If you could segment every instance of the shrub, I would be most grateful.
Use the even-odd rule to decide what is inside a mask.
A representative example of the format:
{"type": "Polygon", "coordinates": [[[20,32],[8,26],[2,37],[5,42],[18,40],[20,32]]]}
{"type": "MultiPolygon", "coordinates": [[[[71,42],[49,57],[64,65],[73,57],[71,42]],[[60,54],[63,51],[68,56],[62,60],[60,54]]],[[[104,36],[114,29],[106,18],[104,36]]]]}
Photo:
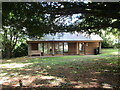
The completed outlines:
{"type": "Polygon", "coordinates": [[[114,48],[120,48],[120,43],[116,43],[114,46],[114,48]]]}
{"type": "Polygon", "coordinates": [[[14,57],[18,57],[25,56],[28,54],[28,45],[25,43],[21,43],[14,51],[14,57]]]}

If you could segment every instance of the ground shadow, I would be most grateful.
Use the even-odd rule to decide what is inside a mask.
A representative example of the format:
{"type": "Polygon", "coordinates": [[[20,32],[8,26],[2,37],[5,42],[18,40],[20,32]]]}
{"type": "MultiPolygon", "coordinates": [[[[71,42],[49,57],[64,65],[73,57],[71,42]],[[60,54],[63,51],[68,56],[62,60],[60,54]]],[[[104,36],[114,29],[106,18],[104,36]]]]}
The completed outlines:
{"type": "Polygon", "coordinates": [[[94,57],[93,62],[88,62],[82,61],[79,63],[73,63],[69,64],[69,66],[64,65],[48,66],[47,67],[43,66],[39,63],[35,63],[31,65],[23,67],[22,69],[15,69],[3,68],[3,71],[5,71],[8,73],[3,77],[10,75],[11,75],[9,79],[10,83],[6,83],[4,82],[2,90],[10,89],[14,89],[16,90],[20,89],[18,80],[21,79],[22,79],[23,83],[23,87],[22,88],[23,90],[27,89],[31,90],[36,89],[34,90],[44,89],[48,89],[48,88],[53,90],[54,89],[69,89],[67,88],[73,89],[77,88],[84,89],[92,89],[90,90],[98,89],[102,89],[100,90],[107,89],[119,89],[120,84],[119,79],[120,81],[120,76],[118,71],[118,67],[115,66],[106,62],[102,63],[98,61],[98,63],[97,60],[101,60],[99,58],[95,58],[94,57]],[[12,75],[10,74],[13,73],[12,75]],[[94,62],[95,60],[96,62],[94,62]]]}

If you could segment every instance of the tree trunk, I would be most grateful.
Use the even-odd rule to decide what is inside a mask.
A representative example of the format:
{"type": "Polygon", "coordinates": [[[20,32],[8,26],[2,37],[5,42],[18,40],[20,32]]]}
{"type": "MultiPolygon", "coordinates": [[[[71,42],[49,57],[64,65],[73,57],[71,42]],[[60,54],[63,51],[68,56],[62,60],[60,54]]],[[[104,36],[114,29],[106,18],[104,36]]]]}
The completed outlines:
{"type": "Polygon", "coordinates": [[[10,45],[6,45],[5,50],[4,54],[5,52],[5,58],[9,58],[8,59],[12,57],[13,53],[12,55],[12,49],[10,45]]]}
{"type": "Polygon", "coordinates": [[[7,48],[7,54],[6,58],[10,58],[11,57],[10,52],[9,48],[8,50],[7,48]]]}

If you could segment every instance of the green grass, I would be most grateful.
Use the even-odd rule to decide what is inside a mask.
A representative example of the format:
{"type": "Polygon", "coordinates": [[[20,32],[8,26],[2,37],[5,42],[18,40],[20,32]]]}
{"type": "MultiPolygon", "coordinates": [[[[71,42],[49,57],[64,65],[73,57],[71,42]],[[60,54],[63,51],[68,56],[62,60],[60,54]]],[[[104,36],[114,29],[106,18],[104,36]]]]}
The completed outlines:
{"type": "Polygon", "coordinates": [[[48,64],[50,66],[59,66],[57,65],[61,66],[59,65],[64,66],[62,65],[66,66],[72,64],[81,62],[81,61],[89,63],[87,62],[95,62],[92,60],[97,59],[101,59],[100,61],[104,62],[108,62],[108,61],[114,64],[118,63],[117,62],[118,57],[116,57],[114,56],[118,54],[116,54],[118,51],[118,49],[102,49],[102,54],[95,55],[89,56],[83,55],[85,56],[64,56],[60,57],[62,56],[58,57],[47,57],[33,58],[31,59],[23,57],[23,59],[21,58],[19,58],[11,60],[4,60],[3,63],[4,64],[10,63],[9,64],[13,63],[24,64],[28,63],[32,63],[33,64],[28,66],[28,67],[41,66],[46,66],[47,68],[48,64]],[[112,56],[114,57],[111,57],[112,56]],[[114,61],[111,61],[112,60],[114,61]]]}
{"type": "MultiPolygon", "coordinates": [[[[40,57],[34,58],[24,57],[11,59],[7,60],[3,60],[3,62],[0,66],[1,67],[3,68],[1,72],[2,76],[5,77],[19,77],[22,75],[23,75],[22,77],[27,76],[25,75],[33,76],[37,77],[39,75],[52,76],[56,76],[58,79],[58,77],[65,78],[67,81],[72,80],[70,76],[69,78],[69,75],[73,77],[78,79],[79,82],[81,79],[79,77],[83,77],[85,75],[87,79],[84,80],[91,80],[89,79],[92,78],[88,76],[92,74],[90,73],[100,72],[100,75],[103,77],[108,74],[106,73],[105,71],[109,71],[111,73],[108,73],[109,74],[112,73],[118,73],[117,70],[120,66],[118,65],[118,61],[120,58],[118,54],[117,55],[118,50],[116,49],[102,49],[102,54],[94,55],[75,56],[69,56],[51,57],[40,57]],[[79,76],[77,78],[76,74],[79,76]],[[83,76],[81,76],[82,74],[83,76]],[[72,76],[76,76],[74,77],[72,76]]],[[[90,81],[86,81],[88,82],[90,81]]]]}
{"type": "Polygon", "coordinates": [[[118,55],[118,49],[102,49],[102,54],[101,52],[100,56],[109,55],[118,55]]]}

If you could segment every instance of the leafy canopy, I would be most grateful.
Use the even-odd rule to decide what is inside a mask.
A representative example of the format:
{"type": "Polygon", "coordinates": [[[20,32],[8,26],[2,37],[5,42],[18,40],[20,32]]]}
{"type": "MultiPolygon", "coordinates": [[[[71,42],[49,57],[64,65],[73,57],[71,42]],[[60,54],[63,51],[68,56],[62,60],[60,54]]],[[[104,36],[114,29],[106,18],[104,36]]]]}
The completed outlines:
{"type": "MultiPolygon", "coordinates": [[[[44,34],[60,32],[75,32],[73,31],[92,33],[101,33],[101,29],[105,29],[109,27],[112,27],[111,32],[115,32],[114,28],[115,28],[119,29],[120,27],[120,3],[112,2],[107,3],[103,2],[96,3],[94,2],[90,3],[76,2],[30,2],[32,3],[28,2],[8,2],[10,3],[4,2],[2,6],[3,6],[3,26],[9,26],[13,27],[17,30],[18,30],[24,34],[35,37],[39,37],[43,35],[44,34]],[[74,18],[72,17],[77,16],[74,18]]],[[[115,31],[118,32],[118,31],[119,30],[115,31]]]]}

